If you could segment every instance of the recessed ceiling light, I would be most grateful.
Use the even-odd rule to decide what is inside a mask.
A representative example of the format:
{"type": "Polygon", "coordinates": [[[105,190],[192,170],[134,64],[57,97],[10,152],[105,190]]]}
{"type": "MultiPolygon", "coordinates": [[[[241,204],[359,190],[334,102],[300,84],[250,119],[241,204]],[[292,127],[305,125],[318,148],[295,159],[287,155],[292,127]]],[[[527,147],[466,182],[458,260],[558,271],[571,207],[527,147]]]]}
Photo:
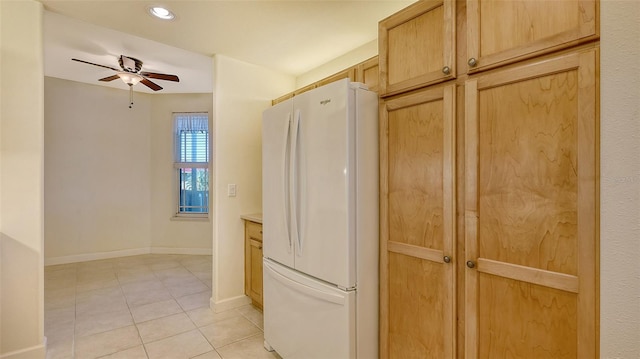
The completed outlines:
{"type": "Polygon", "coordinates": [[[170,20],[175,18],[175,15],[169,10],[163,7],[155,6],[151,7],[149,7],[149,13],[154,16],[158,18],[166,20],[170,20]]]}

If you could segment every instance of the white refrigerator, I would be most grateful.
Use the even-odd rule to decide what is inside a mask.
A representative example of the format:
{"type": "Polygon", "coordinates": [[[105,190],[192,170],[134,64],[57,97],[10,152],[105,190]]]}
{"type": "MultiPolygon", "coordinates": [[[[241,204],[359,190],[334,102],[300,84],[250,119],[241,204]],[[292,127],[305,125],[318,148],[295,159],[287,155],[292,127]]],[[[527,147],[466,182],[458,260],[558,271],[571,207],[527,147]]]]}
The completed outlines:
{"type": "Polygon", "coordinates": [[[376,93],[367,90],[363,84],[350,82],[344,79],[301,94],[267,109],[263,114],[263,293],[265,349],[276,351],[282,358],[326,358],[378,358],[378,99],[376,93]]]}

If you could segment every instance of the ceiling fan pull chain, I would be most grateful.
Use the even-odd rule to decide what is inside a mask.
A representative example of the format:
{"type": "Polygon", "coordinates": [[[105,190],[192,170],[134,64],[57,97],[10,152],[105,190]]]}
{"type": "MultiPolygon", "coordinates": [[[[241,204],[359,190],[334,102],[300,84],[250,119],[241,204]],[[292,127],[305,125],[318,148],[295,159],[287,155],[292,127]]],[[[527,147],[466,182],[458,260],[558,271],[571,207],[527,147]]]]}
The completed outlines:
{"type": "Polygon", "coordinates": [[[130,89],[130,103],[129,108],[132,108],[133,102],[133,86],[131,85],[129,85],[130,89]]]}

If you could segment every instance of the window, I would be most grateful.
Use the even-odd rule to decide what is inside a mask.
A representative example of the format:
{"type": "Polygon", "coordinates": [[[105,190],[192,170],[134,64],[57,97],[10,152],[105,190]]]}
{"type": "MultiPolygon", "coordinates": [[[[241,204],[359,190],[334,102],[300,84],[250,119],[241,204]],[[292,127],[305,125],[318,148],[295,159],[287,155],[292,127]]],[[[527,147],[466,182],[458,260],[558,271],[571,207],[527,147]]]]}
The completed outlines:
{"type": "Polygon", "coordinates": [[[174,167],[177,173],[178,183],[178,198],[177,215],[201,215],[209,213],[209,158],[210,154],[208,117],[208,113],[174,113],[174,130],[175,158],[174,167]]]}

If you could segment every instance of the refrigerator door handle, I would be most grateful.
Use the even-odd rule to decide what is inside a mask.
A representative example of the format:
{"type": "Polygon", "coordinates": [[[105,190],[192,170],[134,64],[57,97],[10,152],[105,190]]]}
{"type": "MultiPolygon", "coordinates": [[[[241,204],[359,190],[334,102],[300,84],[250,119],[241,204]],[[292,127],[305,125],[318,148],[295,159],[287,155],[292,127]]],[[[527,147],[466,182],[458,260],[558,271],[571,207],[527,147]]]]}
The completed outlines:
{"type": "Polygon", "coordinates": [[[291,143],[289,175],[289,193],[290,211],[291,235],[295,238],[294,242],[298,242],[297,249],[299,256],[300,254],[300,238],[298,230],[298,207],[296,202],[297,200],[297,168],[298,148],[297,148],[299,124],[300,120],[300,110],[296,110],[292,128],[291,129],[291,143]]]}
{"type": "MultiPolygon", "coordinates": [[[[289,200],[286,200],[282,209],[284,213],[286,232],[289,243],[289,252],[291,252],[293,247],[293,243],[291,238],[290,221],[290,199],[291,194],[288,187],[289,187],[290,180],[287,174],[287,162],[291,159],[286,155],[288,154],[290,135],[292,117],[292,113],[287,113],[287,123],[284,129],[284,138],[285,138],[282,157],[283,161],[283,169],[282,178],[285,179],[282,183],[283,189],[282,193],[289,197],[289,200]],[[289,205],[289,208],[286,207],[289,205]]],[[[291,156],[290,152],[288,156],[291,156]]]]}
{"type": "Polygon", "coordinates": [[[310,296],[314,298],[341,305],[345,305],[345,297],[335,294],[316,289],[286,277],[280,273],[271,265],[266,261],[262,264],[268,269],[264,272],[272,276],[276,280],[282,284],[294,290],[310,296]]]}

